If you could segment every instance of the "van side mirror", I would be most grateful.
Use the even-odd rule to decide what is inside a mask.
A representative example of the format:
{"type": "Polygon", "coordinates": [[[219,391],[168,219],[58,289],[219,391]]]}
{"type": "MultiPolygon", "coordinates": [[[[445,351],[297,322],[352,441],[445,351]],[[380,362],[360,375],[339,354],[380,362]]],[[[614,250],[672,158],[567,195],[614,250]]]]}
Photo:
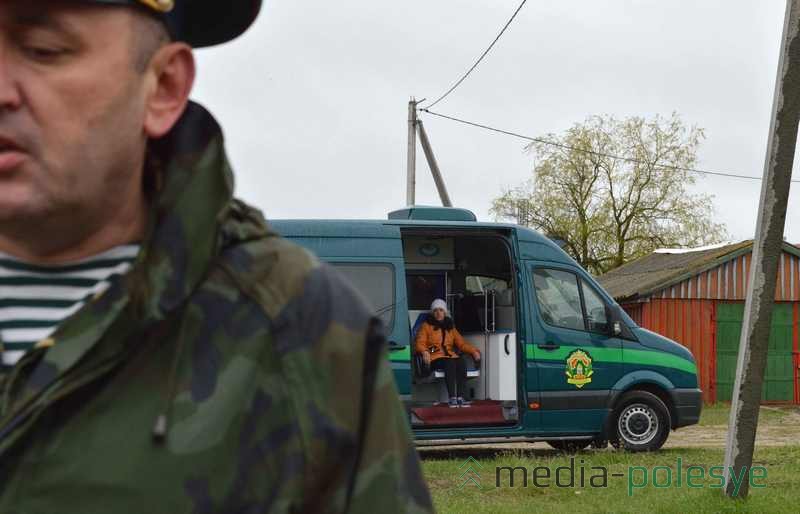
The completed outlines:
{"type": "MultiPolygon", "coordinates": [[[[606,304],[605,309],[605,315],[606,321],[605,332],[610,336],[617,336],[618,334],[617,330],[619,317],[617,316],[614,308],[606,304]]],[[[618,328],[621,330],[621,327],[618,328]]]]}
{"type": "Polygon", "coordinates": [[[616,337],[620,336],[623,332],[619,314],[617,310],[616,306],[605,305],[606,327],[608,336],[616,337]]]}
{"type": "Polygon", "coordinates": [[[606,313],[608,325],[608,335],[612,337],[621,337],[627,339],[636,340],[636,338],[632,332],[627,326],[623,320],[623,317],[620,311],[621,309],[618,305],[606,306],[606,313]]]}

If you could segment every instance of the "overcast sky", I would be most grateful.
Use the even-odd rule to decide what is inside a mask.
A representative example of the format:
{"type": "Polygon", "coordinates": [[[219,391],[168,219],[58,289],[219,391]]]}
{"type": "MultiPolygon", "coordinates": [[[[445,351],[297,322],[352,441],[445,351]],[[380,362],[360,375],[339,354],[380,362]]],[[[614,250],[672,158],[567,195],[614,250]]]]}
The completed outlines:
{"type": "MultiPolygon", "coordinates": [[[[380,218],[405,203],[407,110],[409,96],[437,98],[474,62],[514,11],[520,0],[407,0],[400,2],[365,0],[267,0],[258,22],[244,37],[221,47],[199,51],[199,77],[193,97],[211,110],[224,127],[229,155],[237,175],[237,195],[262,209],[269,218],[380,218]]],[[[695,124],[707,130],[697,163],[700,168],[758,176],[762,175],[785,4],[783,0],[742,1],[570,0],[530,0],[492,52],[459,89],[435,108],[439,112],[534,136],[560,132],[594,114],[650,116],[678,111],[687,125],[695,124]]],[[[531,176],[532,157],[523,151],[524,141],[424,115],[423,119],[455,205],[473,210],[481,220],[489,220],[489,204],[505,187],[517,185],[531,176]]],[[[713,194],[717,219],[725,223],[734,240],[753,237],[760,187],[757,181],[710,177],[698,179],[696,190],[713,194]]],[[[438,198],[422,153],[418,151],[417,204],[438,204],[438,198]]],[[[800,243],[800,191],[797,183],[790,194],[786,233],[791,242],[800,243]]]]}

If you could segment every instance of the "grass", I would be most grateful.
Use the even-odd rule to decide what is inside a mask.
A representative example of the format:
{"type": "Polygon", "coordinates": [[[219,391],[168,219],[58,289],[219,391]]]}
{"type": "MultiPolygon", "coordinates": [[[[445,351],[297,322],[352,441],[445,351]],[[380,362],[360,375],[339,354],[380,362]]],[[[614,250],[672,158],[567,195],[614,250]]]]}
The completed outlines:
{"type": "MultiPolygon", "coordinates": [[[[702,410],[699,425],[704,426],[723,425],[727,425],[729,421],[730,409],[730,404],[726,403],[719,403],[712,405],[705,405],[702,410]]],[[[800,409],[796,406],[762,406],[759,415],[759,424],[779,424],[794,413],[800,413],[800,409]]]]}
{"type": "MultiPolygon", "coordinates": [[[[721,489],[709,488],[720,480],[707,478],[709,467],[722,465],[724,458],[723,449],[672,449],[650,454],[634,454],[610,451],[584,452],[571,456],[545,450],[531,450],[499,453],[484,450],[448,452],[433,457],[429,454],[423,459],[423,469],[432,493],[437,512],[459,514],[544,512],[556,514],[603,513],[765,513],[795,513],[800,502],[800,490],[797,486],[797,478],[800,473],[800,446],[757,449],[753,465],[766,467],[766,478],[755,483],[764,484],[764,488],[750,488],[749,498],[745,500],[731,500],[723,496],[721,489]],[[629,490],[629,475],[635,483],[642,483],[644,471],[637,469],[629,471],[630,466],[641,466],[651,469],[655,466],[668,466],[673,472],[673,486],[666,488],[645,487],[629,490]],[[568,466],[574,457],[575,479],[578,483],[581,463],[585,471],[585,487],[556,488],[553,474],[559,466],[568,466]],[[503,473],[500,487],[496,487],[496,470],[498,466],[524,466],[530,472],[528,487],[522,486],[522,475],[518,474],[513,488],[509,486],[508,473],[503,473]],[[686,468],[693,465],[705,467],[706,479],[697,481],[704,488],[687,488],[686,483],[686,468]],[[471,481],[459,487],[470,475],[460,478],[467,467],[460,467],[470,455],[483,467],[473,466],[478,472],[480,488],[471,481]],[[535,487],[532,483],[533,468],[540,466],[550,468],[550,487],[535,487]],[[609,475],[606,488],[589,488],[589,477],[600,474],[591,467],[606,466],[609,475]],[[679,457],[682,462],[682,487],[675,486],[679,457]],[[623,473],[623,478],[610,477],[611,473],[623,473]]],[[[660,470],[658,477],[660,485],[666,484],[666,470],[660,470]]],[[[562,470],[562,477],[566,478],[569,472],[562,470]]],[[[649,471],[648,483],[653,478],[649,471]]]]}
{"type": "MultiPolygon", "coordinates": [[[[730,513],[795,513],[800,505],[800,489],[797,478],[800,474],[800,440],[797,446],[756,448],[753,465],[766,467],[766,478],[757,480],[764,488],[751,488],[746,500],[732,500],[724,496],[720,488],[712,488],[719,480],[708,476],[709,468],[723,465],[724,449],[675,448],[647,454],[635,454],[611,450],[585,451],[572,456],[545,449],[505,450],[489,449],[479,446],[466,449],[431,449],[423,452],[423,471],[428,482],[437,512],[462,514],[543,512],[557,514],[610,513],[673,513],[677,514],[730,513]],[[640,467],[648,469],[648,482],[652,482],[652,469],[657,466],[668,466],[673,479],[670,487],[656,488],[650,483],[645,487],[629,488],[629,479],[641,485],[644,472],[640,467]],[[574,463],[576,483],[574,487],[561,488],[555,487],[556,468],[570,466],[572,458],[574,463]],[[527,468],[529,481],[527,487],[523,486],[521,470],[516,473],[514,487],[510,487],[508,471],[502,473],[499,488],[496,482],[496,468],[504,466],[527,468]],[[704,468],[705,478],[696,481],[702,488],[689,488],[686,484],[687,469],[690,465],[704,468]],[[607,487],[590,488],[589,479],[601,473],[592,467],[607,468],[607,487]],[[540,480],[540,486],[549,483],[549,487],[537,487],[532,482],[533,468],[547,467],[551,478],[540,480]],[[478,474],[463,474],[468,466],[462,466],[470,456],[478,462],[471,466],[478,474]],[[677,487],[678,458],[681,462],[681,486],[677,487]],[[580,466],[584,469],[584,487],[580,487],[580,466]],[[480,483],[480,487],[466,480],[471,477],[480,483]],[[611,477],[615,473],[622,473],[621,477],[611,477]]],[[[795,424],[792,412],[799,413],[798,407],[762,407],[759,425],[795,424]]],[[[726,425],[728,421],[729,405],[717,405],[704,408],[700,426],[726,425]]],[[[661,469],[658,473],[659,485],[666,485],[667,470],[661,469]]],[[[565,468],[561,476],[565,478],[571,473],[565,468]]]]}

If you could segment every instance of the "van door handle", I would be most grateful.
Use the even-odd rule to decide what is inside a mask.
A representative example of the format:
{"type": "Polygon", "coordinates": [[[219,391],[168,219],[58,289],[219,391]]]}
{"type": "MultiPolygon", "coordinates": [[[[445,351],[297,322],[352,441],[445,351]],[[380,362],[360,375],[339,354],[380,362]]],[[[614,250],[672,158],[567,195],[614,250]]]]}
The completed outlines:
{"type": "Polygon", "coordinates": [[[548,351],[552,351],[557,349],[560,348],[560,345],[552,343],[547,343],[545,344],[537,344],[538,348],[548,351]]]}
{"type": "Polygon", "coordinates": [[[509,342],[510,334],[506,334],[505,336],[504,343],[504,350],[506,355],[510,355],[510,352],[508,344],[509,342]]]}

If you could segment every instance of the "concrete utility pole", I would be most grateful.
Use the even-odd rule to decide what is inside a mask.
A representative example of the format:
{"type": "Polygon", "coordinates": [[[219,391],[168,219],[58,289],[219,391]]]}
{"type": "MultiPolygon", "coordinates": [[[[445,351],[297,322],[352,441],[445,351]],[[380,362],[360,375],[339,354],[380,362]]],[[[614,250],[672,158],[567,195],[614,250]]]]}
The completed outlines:
{"type": "Polygon", "coordinates": [[[452,207],[452,203],[448,194],[444,180],[437,163],[430,143],[421,120],[417,119],[417,108],[418,102],[412,97],[408,105],[408,133],[407,166],[407,191],[406,202],[407,206],[415,205],[416,171],[416,138],[418,132],[424,153],[430,169],[443,206],[448,207],[452,207]]]}
{"type": "Polygon", "coordinates": [[[786,213],[800,114],[800,0],[788,0],[787,4],[773,105],[773,111],[764,170],[756,232],[737,365],[737,370],[732,399],[725,458],[725,494],[731,497],[746,497],[749,490],[749,473],[751,469],[764,373],[766,364],[779,258],[781,254],[786,213]],[[732,472],[738,478],[732,481],[732,472]]]}
{"type": "Polygon", "coordinates": [[[408,104],[408,138],[407,161],[407,195],[406,202],[407,206],[415,205],[416,168],[416,143],[417,103],[413,97],[412,97],[408,104]]]}
{"type": "Polygon", "coordinates": [[[449,196],[448,192],[434,155],[433,151],[421,120],[417,120],[417,127],[422,147],[440,197],[443,206],[448,207],[452,207],[452,203],[449,196]]]}

